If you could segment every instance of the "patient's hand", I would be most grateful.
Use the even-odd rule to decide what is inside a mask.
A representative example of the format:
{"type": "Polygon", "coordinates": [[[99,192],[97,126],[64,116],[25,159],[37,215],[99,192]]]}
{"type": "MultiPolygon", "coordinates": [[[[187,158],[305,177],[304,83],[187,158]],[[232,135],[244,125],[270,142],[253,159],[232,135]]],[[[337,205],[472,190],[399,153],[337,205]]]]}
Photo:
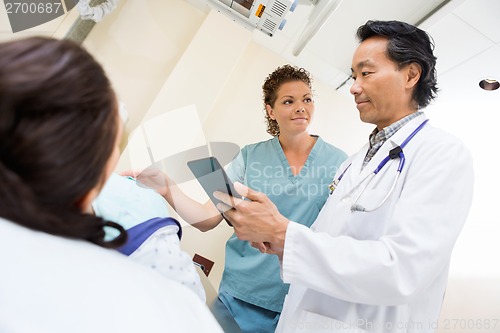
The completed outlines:
{"type": "Polygon", "coordinates": [[[131,176],[137,180],[138,185],[150,188],[154,190],[164,197],[170,196],[170,187],[173,183],[169,177],[159,169],[154,167],[149,167],[141,171],[133,170],[126,170],[120,173],[120,175],[125,176],[131,176]]]}

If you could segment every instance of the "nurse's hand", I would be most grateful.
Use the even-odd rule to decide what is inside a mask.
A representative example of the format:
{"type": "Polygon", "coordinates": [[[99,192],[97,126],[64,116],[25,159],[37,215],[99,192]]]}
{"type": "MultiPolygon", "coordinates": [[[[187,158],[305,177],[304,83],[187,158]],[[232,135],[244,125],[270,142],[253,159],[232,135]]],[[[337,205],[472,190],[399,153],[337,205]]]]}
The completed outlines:
{"type": "Polygon", "coordinates": [[[170,195],[170,188],[173,184],[173,181],[164,173],[159,169],[155,167],[151,166],[141,171],[133,170],[125,170],[120,173],[121,176],[129,176],[135,178],[139,186],[150,188],[154,190],[165,198],[168,198],[170,195]]]}
{"type": "Polygon", "coordinates": [[[263,193],[255,191],[239,183],[237,181],[234,185],[237,192],[247,200],[238,199],[221,192],[215,192],[214,194],[217,199],[223,202],[218,204],[219,210],[224,211],[224,215],[232,224],[236,234],[239,239],[262,244],[257,247],[261,252],[276,254],[281,257],[283,251],[286,232],[289,220],[280,214],[277,208],[271,200],[263,193]]]}

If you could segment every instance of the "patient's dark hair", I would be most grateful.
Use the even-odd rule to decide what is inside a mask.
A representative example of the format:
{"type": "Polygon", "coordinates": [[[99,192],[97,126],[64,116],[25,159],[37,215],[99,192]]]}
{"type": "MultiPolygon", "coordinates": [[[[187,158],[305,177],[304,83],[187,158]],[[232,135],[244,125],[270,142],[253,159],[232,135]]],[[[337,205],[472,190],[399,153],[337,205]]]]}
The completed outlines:
{"type": "Polygon", "coordinates": [[[34,37],[0,44],[0,216],[26,227],[56,235],[86,240],[104,247],[117,247],[125,242],[126,234],[123,228],[115,223],[105,221],[93,215],[82,213],[80,205],[85,195],[93,188],[104,184],[104,170],[114,148],[118,127],[118,116],[115,94],[102,68],[87,51],[70,41],[39,37],[34,37]],[[105,225],[119,230],[120,235],[111,241],[104,241],[105,225]]]}

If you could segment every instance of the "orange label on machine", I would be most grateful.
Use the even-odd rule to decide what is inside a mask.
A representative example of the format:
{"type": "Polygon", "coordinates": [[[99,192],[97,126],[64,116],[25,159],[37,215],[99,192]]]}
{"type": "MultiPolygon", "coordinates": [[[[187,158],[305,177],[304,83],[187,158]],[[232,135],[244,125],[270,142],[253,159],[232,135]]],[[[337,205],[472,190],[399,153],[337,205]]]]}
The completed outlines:
{"type": "Polygon", "coordinates": [[[260,18],[262,15],[265,9],[265,6],[262,4],[260,4],[255,14],[256,16],[260,18]]]}

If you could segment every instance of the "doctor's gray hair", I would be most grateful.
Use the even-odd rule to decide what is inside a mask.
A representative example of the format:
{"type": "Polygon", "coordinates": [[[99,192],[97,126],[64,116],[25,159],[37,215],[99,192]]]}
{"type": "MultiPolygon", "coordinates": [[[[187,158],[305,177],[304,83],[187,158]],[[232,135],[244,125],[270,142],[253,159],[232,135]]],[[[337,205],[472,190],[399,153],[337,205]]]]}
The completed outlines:
{"type": "Polygon", "coordinates": [[[83,239],[105,247],[117,247],[125,242],[126,234],[123,228],[115,223],[105,221],[93,215],[83,213],[81,203],[90,191],[104,184],[105,168],[114,149],[118,131],[118,116],[115,93],[101,66],[84,49],[70,41],[38,37],[0,43],[0,198],[0,216],[29,228],[60,236],[83,239]],[[119,230],[120,235],[112,241],[105,241],[105,225],[119,230]]]}
{"type": "Polygon", "coordinates": [[[434,44],[430,36],[424,31],[412,25],[398,21],[367,21],[365,25],[360,26],[357,31],[357,36],[360,42],[374,36],[381,36],[388,39],[387,50],[387,54],[389,58],[398,64],[399,68],[412,63],[416,63],[421,67],[422,73],[416,88],[413,93],[413,99],[420,108],[424,108],[436,97],[437,91],[436,58],[433,53],[434,48],[434,44]]]}

